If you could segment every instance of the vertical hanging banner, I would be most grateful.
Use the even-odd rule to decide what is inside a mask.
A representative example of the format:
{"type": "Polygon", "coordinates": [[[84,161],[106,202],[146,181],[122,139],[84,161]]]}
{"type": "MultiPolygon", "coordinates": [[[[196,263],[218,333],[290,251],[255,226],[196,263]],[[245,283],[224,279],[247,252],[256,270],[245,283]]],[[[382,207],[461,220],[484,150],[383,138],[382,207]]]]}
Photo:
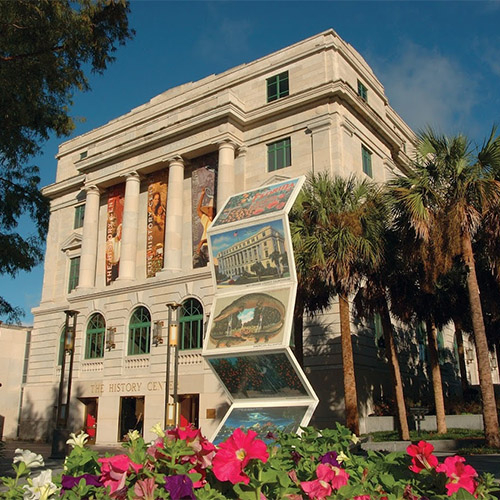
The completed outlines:
{"type": "Polygon", "coordinates": [[[212,439],[216,444],[225,439],[238,427],[253,428],[264,441],[269,432],[283,431],[294,432],[308,423],[319,401],[290,348],[291,331],[297,284],[295,266],[288,218],[288,214],[304,182],[304,176],[235,195],[229,198],[208,231],[208,244],[215,294],[203,350],[203,355],[224,389],[231,405],[212,439]]]}
{"type": "Polygon", "coordinates": [[[164,171],[152,173],[148,178],[148,200],[147,223],[146,256],[146,263],[147,277],[153,277],[163,268],[164,258],[164,246],[167,192],[167,171],[163,170],[164,171]]]}
{"type": "Polygon", "coordinates": [[[214,218],[216,209],[215,203],[216,179],[216,171],[218,160],[217,155],[208,155],[199,160],[200,167],[195,167],[192,173],[192,236],[193,268],[205,267],[208,263],[209,259],[207,237],[207,231],[214,218]]]}
{"type": "Polygon", "coordinates": [[[123,213],[125,190],[125,183],[110,187],[108,191],[107,215],[106,238],[106,249],[105,253],[106,265],[106,285],[109,285],[116,280],[119,275],[119,270],[122,230],[123,213]]]}

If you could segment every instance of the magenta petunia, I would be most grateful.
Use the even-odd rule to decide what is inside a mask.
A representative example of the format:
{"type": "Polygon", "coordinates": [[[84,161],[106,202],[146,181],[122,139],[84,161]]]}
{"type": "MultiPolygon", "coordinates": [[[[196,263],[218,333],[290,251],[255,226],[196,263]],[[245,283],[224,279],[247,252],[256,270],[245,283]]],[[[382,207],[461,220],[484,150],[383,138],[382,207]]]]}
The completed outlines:
{"type": "Polygon", "coordinates": [[[142,467],[142,465],[134,463],[125,453],[111,457],[99,458],[98,461],[101,465],[101,473],[100,480],[106,487],[110,486],[110,494],[111,498],[121,498],[125,494],[126,496],[126,478],[133,472],[137,473],[142,467]]]}
{"type": "Polygon", "coordinates": [[[79,484],[80,480],[84,480],[86,485],[93,486],[101,487],[104,485],[100,481],[98,476],[90,474],[85,474],[75,477],[72,476],[62,475],[61,481],[62,491],[70,490],[75,487],[79,484]]]}
{"type": "Polygon", "coordinates": [[[256,439],[257,432],[250,430],[246,433],[238,428],[233,433],[227,440],[220,444],[212,463],[215,476],[221,481],[229,481],[234,484],[241,482],[248,484],[250,480],[244,469],[252,458],[266,463],[269,457],[266,445],[263,441],[256,439]]]}
{"type": "Polygon", "coordinates": [[[443,464],[438,465],[436,469],[437,472],[445,473],[449,480],[446,486],[448,496],[454,495],[461,487],[473,495],[478,484],[475,480],[477,473],[473,467],[465,464],[465,458],[460,456],[453,456],[445,459],[443,464]]]}

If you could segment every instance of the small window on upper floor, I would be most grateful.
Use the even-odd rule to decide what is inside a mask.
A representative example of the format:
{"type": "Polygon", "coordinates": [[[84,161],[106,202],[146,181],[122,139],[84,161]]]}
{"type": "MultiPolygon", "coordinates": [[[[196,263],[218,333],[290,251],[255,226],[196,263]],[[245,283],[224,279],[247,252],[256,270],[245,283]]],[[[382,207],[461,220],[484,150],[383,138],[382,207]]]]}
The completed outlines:
{"type": "Polygon", "coordinates": [[[79,205],[75,207],[74,222],[74,229],[80,228],[83,227],[84,218],[85,210],[85,205],[79,205]]]}
{"type": "Polygon", "coordinates": [[[372,166],[372,154],[363,144],[361,148],[362,150],[362,168],[364,173],[370,177],[373,177],[372,166]]]}
{"type": "Polygon", "coordinates": [[[68,284],[68,293],[75,289],[78,285],[79,281],[80,261],[80,256],[76,256],[78,257],[71,258],[70,261],[69,275],[68,284]]]}
{"type": "Polygon", "coordinates": [[[358,80],[358,94],[363,100],[367,101],[368,99],[368,90],[367,88],[362,82],[358,80]]]}
{"type": "Polygon", "coordinates": [[[278,99],[289,95],[289,80],[288,71],[287,71],[267,79],[267,102],[271,102],[278,99]]]}
{"type": "Polygon", "coordinates": [[[267,145],[268,151],[268,170],[269,172],[281,169],[287,167],[291,165],[291,140],[289,137],[278,141],[274,142],[267,145]]]}

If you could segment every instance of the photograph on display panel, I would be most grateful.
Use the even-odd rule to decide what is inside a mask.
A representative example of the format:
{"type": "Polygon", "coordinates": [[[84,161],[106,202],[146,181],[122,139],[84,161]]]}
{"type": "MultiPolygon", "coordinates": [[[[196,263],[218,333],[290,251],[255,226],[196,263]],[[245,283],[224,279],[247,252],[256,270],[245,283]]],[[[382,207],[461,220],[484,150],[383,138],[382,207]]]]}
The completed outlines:
{"type": "Polygon", "coordinates": [[[287,314],[287,309],[294,307],[290,302],[296,286],[290,285],[279,289],[267,289],[253,293],[244,292],[237,294],[215,297],[205,347],[206,353],[233,348],[247,350],[257,347],[283,345],[289,340],[284,334],[290,330],[285,328],[285,323],[291,321],[291,314],[287,314]]]}
{"type": "Polygon", "coordinates": [[[232,435],[235,429],[240,428],[246,431],[251,429],[257,433],[257,438],[262,440],[268,443],[272,441],[271,435],[276,435],[279,431],[288,432],[297,432],[311,405],[304,404],[295,406],[285,406],[250,408],[232,407],[212,441],[215,445],[227,439],[232,435]]]}
{"type": "Polygon", "coordinates": [[[207,358],[208,362],[230,394],[233,399],[243,399],[288,398],[307,397],[309,393],[297,373],[295,368],[285,352],[273,353],[268,354],[260,352],[245,355],[217,358],[207,358]]]}
{"type": "Polygon", "coordinates": [[[213,223],[212,228],[226,224],[238,222],[243,222],[254,217],[269,215],[282,211],[287,207],[287,203],[295,198],[304,181],[303,177],[288,180],[232,196],[228,200],[222,209],[217,215],[213,223]]]}
{"type": "Polygon", "coordinates": [[[218,288],[229,288],[233,286],[256,284],[294,278],[293,271],[293,255],[290,250],[291,244],[286,219],[279,218],[210,235],[210,247],[213,260],[215,278],[218,288]]]}

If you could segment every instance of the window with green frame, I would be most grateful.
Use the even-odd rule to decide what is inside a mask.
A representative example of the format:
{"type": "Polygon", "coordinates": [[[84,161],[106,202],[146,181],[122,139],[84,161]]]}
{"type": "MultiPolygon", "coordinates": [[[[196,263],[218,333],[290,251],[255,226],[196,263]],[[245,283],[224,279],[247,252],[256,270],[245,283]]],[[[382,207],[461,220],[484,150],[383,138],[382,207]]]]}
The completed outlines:
{"type": "Polygon", "coordinates": [[[274,76],[267,79],[267,102],[271,102],[280,98],[285,97],[289,95],[289,78],[288,71],[286,71],[274,76]]]}
{"type": "Polygon", "coordinates": [[[141,306],[135,309],[130,320],[129,325],[128,355],[132,355],[149,354],[150,350],[151,318],[149,311],[145,307],[141,306]]]}
{"type": "Polygon", "coordinates": [[[372,153],[363,145],[361,146],[362,152],[362,164],[363,172],[370,177],[372,177],[372,153]]]}
{"type": "Polygon", "coordinates": [[[180,335],[180,350],[198,349],[202,348],[203,340],[203,308],[200,302],[194,298],[190,298],[183,302],[179,321],[180,335]]]}
{"type": "Polygon", "coordinates": [[[385,348],[385,341],[382,324],[381,317],[380,315],[376,313],[370,322],[370,326],[374,334],[375,345],[381,349],[385,348]]]}
{"type": "Polygon", "coordinates": [[[368,99],[368,90],[366,86],[365,86],[359,79],[357,83],[358,85],[358,94],[363,100],[367,101],[368,99]]]}
{"type": "Polygon", "coordinates": [[[74,220],[74,229],[80,228],[83,227],[84,218],[85,210],[85,205],[83,204],[75,207],[74,220]]]}
{"type": "Polygon", "coordinates": [[[86,333],[85,355],[85,359],[95,359],[104,357],[105,337],[105,321],[103,316],[99,313],[94,313],[91,317],[88,323],[86,333]]]}
{"type": "Polygon", "coordinates": [[[269,172],[278,170],[287,167],[291,165],[291,141],[290,137],[271,143],[267,145],[268,151],[268,170],[269,172]]]}
{"type": "Polygon", "coordinates": [[[68,293],[75,289],[78,285],[79,281],[80,261],[80,256],[69,259],[70,261],[69,277],[68,284],[68,293]]]}

